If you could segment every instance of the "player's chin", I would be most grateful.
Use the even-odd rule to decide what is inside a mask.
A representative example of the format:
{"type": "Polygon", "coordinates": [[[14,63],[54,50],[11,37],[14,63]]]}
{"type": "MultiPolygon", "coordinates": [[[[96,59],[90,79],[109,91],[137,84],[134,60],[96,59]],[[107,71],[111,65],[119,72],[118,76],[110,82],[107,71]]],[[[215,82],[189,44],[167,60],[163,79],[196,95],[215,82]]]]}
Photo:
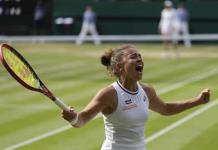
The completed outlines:
{"type": "Polygon", "coordinates": [[[143,72],[137,72],[136,74],[136,78],[137,80],[141,80],[143,75],[143,72]]]}

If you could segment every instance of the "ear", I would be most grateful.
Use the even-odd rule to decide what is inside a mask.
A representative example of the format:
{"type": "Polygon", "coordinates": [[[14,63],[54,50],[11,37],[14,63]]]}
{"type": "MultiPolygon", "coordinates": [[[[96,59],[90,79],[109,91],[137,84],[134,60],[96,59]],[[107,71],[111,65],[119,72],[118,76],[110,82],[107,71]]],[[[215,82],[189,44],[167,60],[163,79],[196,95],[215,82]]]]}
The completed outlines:
{"type": "Polygon", "coordinates": [[[121,63],[117,63],[115,66],[116,73],[119,74],[120,74],[123,69],[122,64],[121,63]]]}

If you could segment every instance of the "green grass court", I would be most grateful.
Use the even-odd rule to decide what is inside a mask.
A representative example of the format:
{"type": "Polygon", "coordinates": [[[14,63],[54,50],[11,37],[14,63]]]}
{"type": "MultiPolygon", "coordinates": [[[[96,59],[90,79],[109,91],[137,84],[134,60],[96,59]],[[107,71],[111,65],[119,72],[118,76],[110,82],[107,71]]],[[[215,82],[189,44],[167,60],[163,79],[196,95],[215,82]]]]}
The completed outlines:
{"type": "MultiPolygon", "coordinates": [[[[27,90],[20,85],[10,77],[1,64],[0,66],[0,145],[0,149],[9,148],[18,144],[22,144],[16,149],[26,150],[99,150],[104,139],[104,130],[103,121],[101,117],[87,124],[85,127],[78,129],[69,128],[68,123],[61,118],[61,110],[46,97],[41,94],[27,90]]],[[[114,78],[109,75],[104,67],[100,63],[99,58],[102,53],[109,48],[117,46],[121,44],[104,44],[98,47],[91,44],[85,44],[81,46],[77,46],[71,43],[55,43],[37,44],[15,43],[12,45],[21,52],[28,60],[44,83],[60,98],[67,104],[73,106],[80,111],[90,100],[98,90],[114,81],[114,78]]],[[[145,64],[143,82],[147,82],[153,86],[164,100],[181,100],[197,96],[203,88],[211,88],[211,103],[216,100],[218,101],[218,45],[195,45],[190,49],[180,46],[181,54],[181,59],[170,58],[169,60],[163,60],[161,56],[162,50],[162,45],[158,44],[136,44],[143,56],[145,64]]],[[[192,118],[151,141],[147,143],[147,150],[214,150],[218,149],[218,116],[218,105],[214,105],[202,113],[192,118]]],[[[150,111],[150,116],[145,128],[147,138],[155,134],[165,128],[198,110],[206,105],[198,107],[179,114],[175,116],[166,117],[150,111]]]]}

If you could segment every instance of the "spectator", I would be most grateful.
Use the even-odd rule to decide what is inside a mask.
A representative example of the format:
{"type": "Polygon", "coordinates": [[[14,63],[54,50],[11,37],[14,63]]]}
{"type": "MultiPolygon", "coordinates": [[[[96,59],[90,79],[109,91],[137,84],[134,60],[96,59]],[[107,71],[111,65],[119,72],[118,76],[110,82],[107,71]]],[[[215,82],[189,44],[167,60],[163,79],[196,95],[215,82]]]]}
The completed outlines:
{"type": "Polygon", "coordinates": [[[188,22],[189,18],[189,15],[187,10],[182,3],[180,5],[179,3],[177,10],[177,14],[180,24],[179,34],[180,33],[182,33],[184,41],[184,45],[187,47],[191,47],[191,41],[189,35],[189,26],[188,22]]]}
{"type": "Polygon", "coordinates": [[[175,52],[176,57],[179,57],[179,52],[177,48],[178,37],[179,23],[177,16],[176,11],[173,7],[173,3],[170,1],[168,0],[164,2],[164,8],[161,12],[161,16],[158,28],[160,34],[162,35],[164,47],[164,58],[168,58],[168,52],[171,46],[172,46],[175,52]]]}
{"type": "Polygon", "coordinates": [[[41,34],[44,24],[45,15],[46,13],[44,4],[42,0],[38,0],[35,8],[34,16],[34,20],[35,34],[41,34]]]}
{"type": "Polygon", "coordinates": [[[78,39],[76,40],[76,44],[78,45],[82,44],[84,40],[86,35],[89,33],[91,34],[94,40],[95,45],[99,45],[101,43],[100,41],[96,27],[96,15],[94,11],[93,11],[91,6],[86,6],[85,13],[84,11],[83,17],[83,21],[82,26],[78,39]]]}

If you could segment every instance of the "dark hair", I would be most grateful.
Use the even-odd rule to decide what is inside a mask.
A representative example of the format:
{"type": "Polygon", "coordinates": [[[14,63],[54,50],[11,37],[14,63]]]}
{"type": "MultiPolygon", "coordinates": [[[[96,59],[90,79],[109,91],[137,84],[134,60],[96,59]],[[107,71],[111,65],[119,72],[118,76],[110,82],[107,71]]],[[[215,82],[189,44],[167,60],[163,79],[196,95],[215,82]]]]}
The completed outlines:
{"type": "Polygon", "coordinates": [[[111,48],[110,50],[105,52],[101,57],[101,64],[107,67],[110,66],[111,62],[111,57],[113,52],[111,48]]]}
{"type": "Polygon", "coordinates": [[[134,46],[130,45],[123,45],[123,46],[116,48],[110,49],[104,53],[101,57],[101,64],[107,67],[107,70],[112,74],[118,77],[119,77],[119,72],[117,71],[115,66],[122,61],[123,56],[128,49],[134,48],[134,46]]]}

